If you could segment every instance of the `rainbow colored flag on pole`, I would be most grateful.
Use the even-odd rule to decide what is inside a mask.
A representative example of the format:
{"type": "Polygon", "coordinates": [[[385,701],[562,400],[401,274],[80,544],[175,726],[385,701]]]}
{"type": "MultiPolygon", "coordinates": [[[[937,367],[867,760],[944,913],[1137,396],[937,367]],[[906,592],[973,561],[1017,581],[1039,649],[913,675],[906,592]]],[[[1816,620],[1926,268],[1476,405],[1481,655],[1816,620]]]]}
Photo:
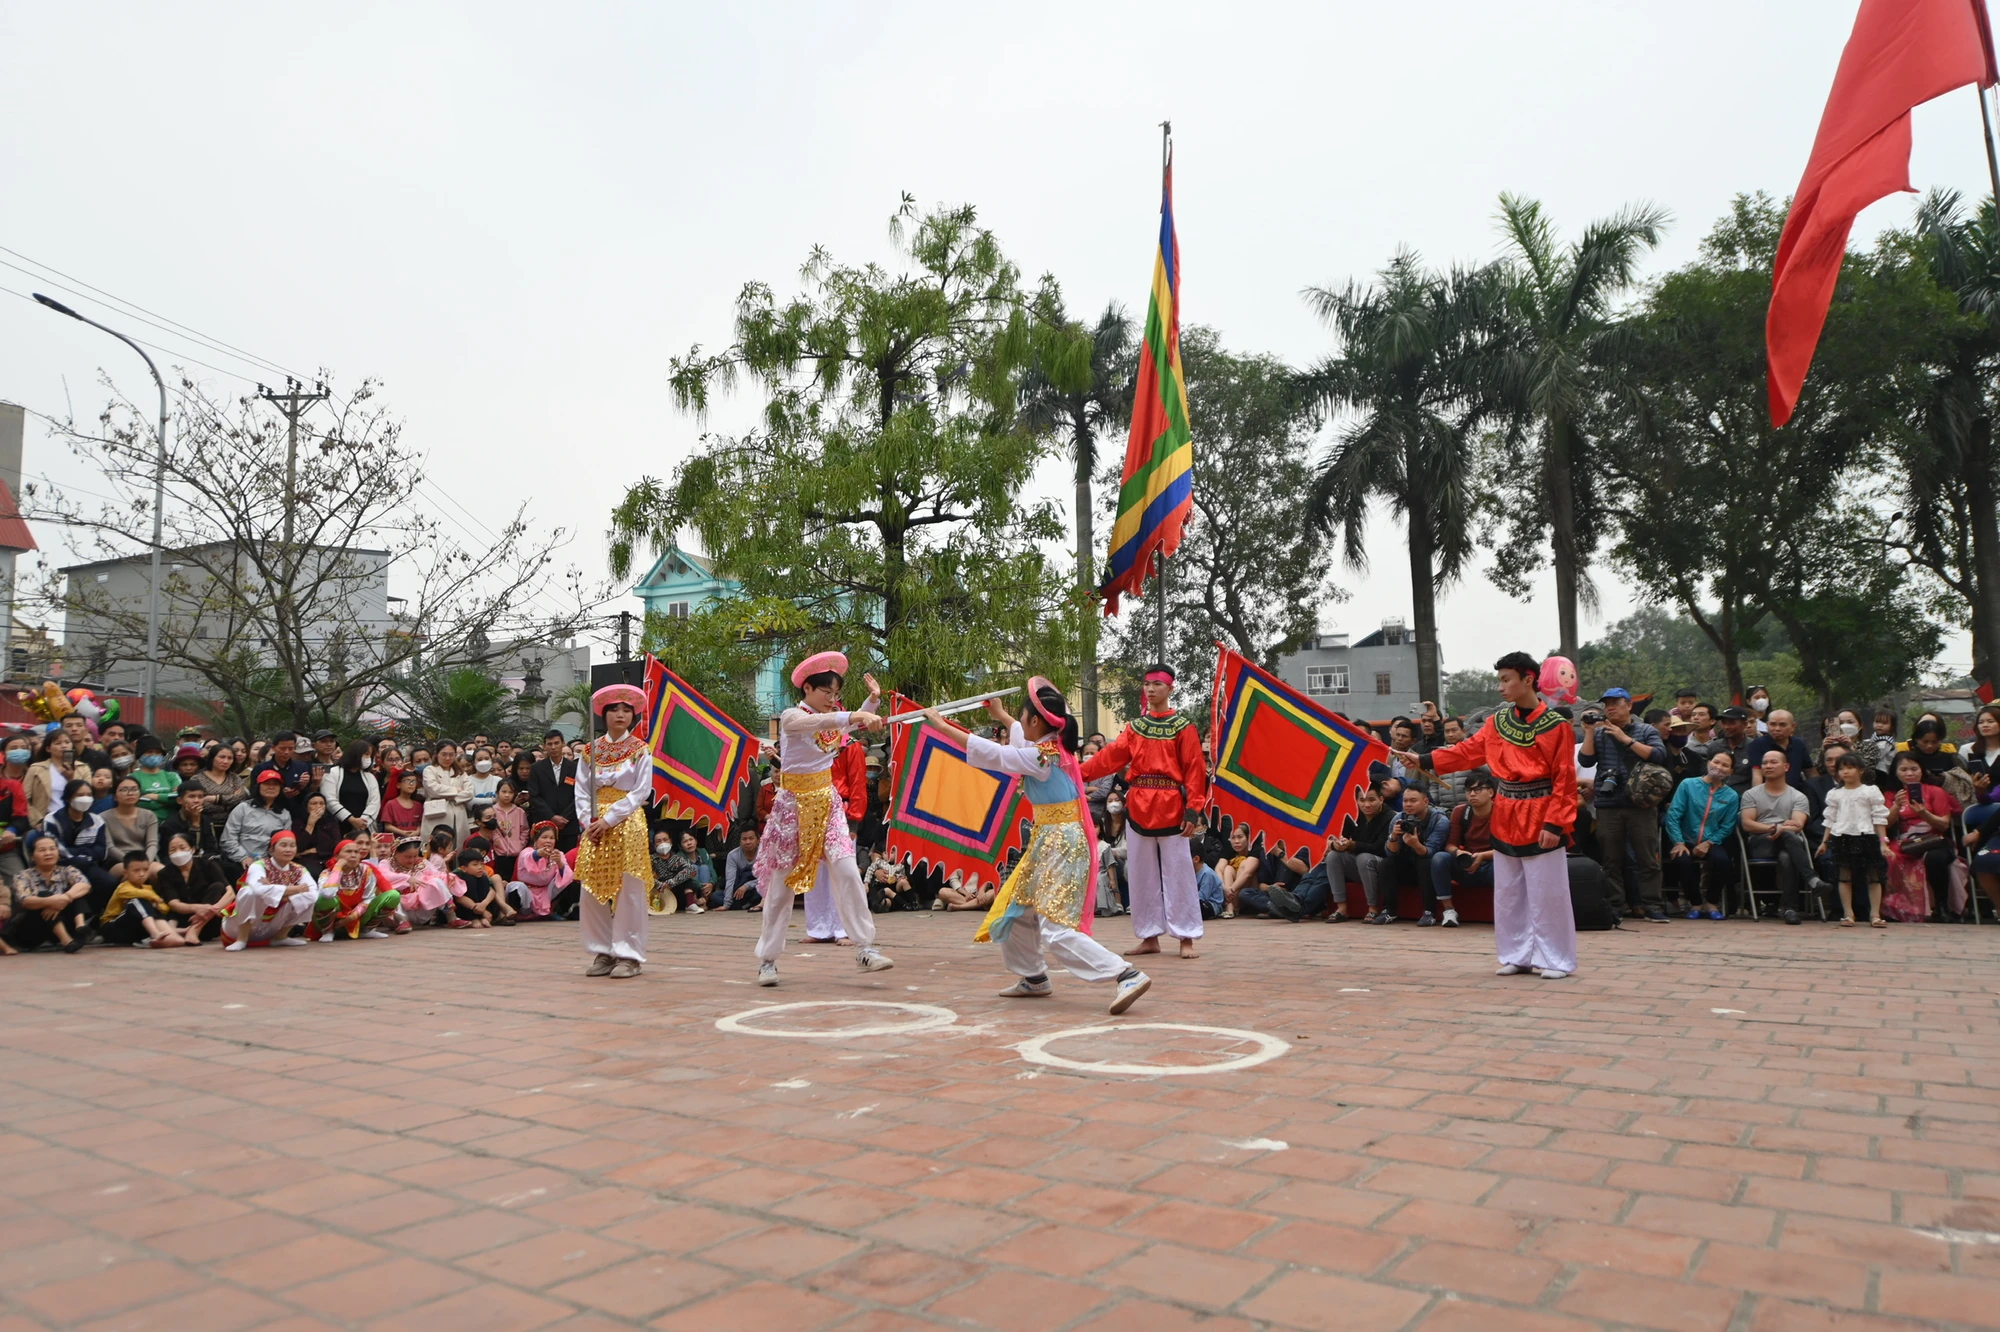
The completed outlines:
{"type": "Polygon", "coordinates": [[[1139,595],[1159,556],[1171,556],[1178,548],[1191,506],[1192,447],[1179,338],[1180,261],[1172,204],[1170,149],[1163,167],[1163,189],[1156,263],[1138,370],[1130,434],[1110,546],[1106,579],[1101,588],[1107,615],[1116,613],[1122,595],[1139,595]]]}

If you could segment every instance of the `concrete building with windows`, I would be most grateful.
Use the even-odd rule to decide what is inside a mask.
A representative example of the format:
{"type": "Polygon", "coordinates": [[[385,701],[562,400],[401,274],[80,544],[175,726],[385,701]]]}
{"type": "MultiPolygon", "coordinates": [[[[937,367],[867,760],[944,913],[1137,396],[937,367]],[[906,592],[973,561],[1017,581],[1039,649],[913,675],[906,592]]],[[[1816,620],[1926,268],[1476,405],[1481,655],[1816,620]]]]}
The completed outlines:
{"type": "Polygon", "coordinates": [[[1399,715],[1414,716],[1421,708],[1415,635],[1401,619],[1384,620],[1378,629],[1356,640],[1349,633],[1326,628],[1300,649],[1279,659],[1275,671],[1283,680],[1329,708],[1357,720],[1381,722],[1399,715]]]}
{"type": "MultiPolygon", "coordinates": [[[[645,606],[647,614],[683,619],[713,603],[735,596],[742,588],[737,581],[717,574],[705,558],[675,547],[663,553],[632,589],[645,606]]],[[[759,669],[753,686],[758,705],[767,717],[775,717],[792,701],[783,656],[775,652],[759,669]]]]}

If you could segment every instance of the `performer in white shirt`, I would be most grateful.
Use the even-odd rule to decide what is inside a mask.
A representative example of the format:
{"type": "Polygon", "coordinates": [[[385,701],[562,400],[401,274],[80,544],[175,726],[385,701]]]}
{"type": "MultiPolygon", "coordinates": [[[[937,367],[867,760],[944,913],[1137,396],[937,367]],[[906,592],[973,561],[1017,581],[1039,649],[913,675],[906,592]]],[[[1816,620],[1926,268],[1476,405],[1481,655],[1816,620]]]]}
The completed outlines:
{"type": "Polygon", "coordinates": [[[754,866],[763,904],[762,932],[755,951],[760,964],[757,983],[765,987],[778,985],[777,959],[783,953],[795,896],[810,890],[823,863],[840,920],[854,942],[858,968],[869,972],[889,970],[894,963],[874,949],[875,926],[867,905],[844,808],[836,798],[830,773],[838,752],[852,728],[878,729],[883,720],[871,710],[836,711],[849,661],[840,652],[823,652],[807,658],[792,671],[792,683],[802,692],[801,704],[780,714],[778,747],[779,785],[754,866]]]}
{"type": "Polygon", "coordinates": [[[579,917],[583,942],[592,955],[586,976],[637,977],[644,963],[649,920],[648,897],[653,884],[649,842],[641,809],[651,795],[652,761],[649,744],[634,727],[646,704],[643,690],[628,684],[613,684],[594,692],[591,711],[604,719],[606,734],[588,744],[577,761],[575,818],[583,831],[576,858],[576,876],[582,888],[579,917]]]}
{"type": "Polygon", "coordinates": [[[317,887],[303,865],[296,861],[297,837],[289,828],[276,831],[270,838],[268,854],[251,863],[230,907],[225,911],[221,926],[222,934],[230,940],[223,951],[236,952],[253,945],[303,946],[307,940],[289,937],[293,928],[307,924],[317,901],[317,887]]]}

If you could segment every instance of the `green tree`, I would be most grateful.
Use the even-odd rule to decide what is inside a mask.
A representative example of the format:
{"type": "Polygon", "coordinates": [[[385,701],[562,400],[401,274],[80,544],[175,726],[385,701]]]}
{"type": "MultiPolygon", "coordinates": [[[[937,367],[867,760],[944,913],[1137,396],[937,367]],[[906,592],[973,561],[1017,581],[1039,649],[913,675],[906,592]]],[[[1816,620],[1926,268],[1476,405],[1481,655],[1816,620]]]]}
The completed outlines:
{"type": "Polygon", "coordinates": [[[1495,672],[1490,669],[1452,671],[1445,675],[1440,706],[1446,716],[1463,716],[1480,710],[1498,707],[1503,702],[1497,688],[1495,672]]]}
{"type": "Polygon", "coordinates": [[[731,599],[709,604],[684,617],[648,614],[642,638],[642,650],[654,656],[744,727],[761,735],[766,719],[756,693],[756,675],[773,653],[773,646],[803,626],[792,603],[776,599],[763,600],[731,599]]]}
{"type": "MultiPolygon", "coordinates": [[[[1094,512],[1093,479],[1098,469],[1098,442],[1101,432],[1129,425],[1134,387],[1133,336],[1130,318],[1116,302],[1108,304],[1091,329],[1070,325],[1077,337],[1045,340],[1042,354],[1023,376],[1020,413],[1028,428],[1064,439],[1074,468],[1075,579],[1081,614],[1081,721],[1086,734],[1098,728],[1097,616],[1091,609],[1096,590],[1093,523],[1094,512]]],[[[1058,309],[1049,313],[1050,323],[1065,323],[1058,309]]]]}
{"type": "MultiPolygon", "coordinates": [[[[1213,328],[1184,327],[1181,348],[1191,418],[1201,422],[1201,444],[1194,452],[1193,506],[1181,547],[1171,561],[1167,661],[1177,672],[1181,704],[1205,729],[1218,640],[1266,668],[1316,634],[1319,605],[1345,597],[1328,585],[1326,553],[1309,522],[1303,497],[1311,486],[1312,411],[1294,387],[1292,371],[1274,357],[1226,352],[1213,328]]],[[[1138,716],[1140,673],[1154,658],[1161,599],[1155,582],[1134,610],[1112,622],[1110,657],[1125,716],[1138,716]]],[[[1107,478],[1121,460],[1107,459],[1107,478]]]]}
{"type": "Polygon", "coordinates": [[[1063,532],[1053,506],[1021,498],[1047,442],[1017,419],[1023,370],[1075,333],[1036,314],[1061,307],[1051,279],[1032,293],[969,206],[936,210],[919,218],[907,195],[890,228],[908,262],[900,271],[840,264],[816,249],[803,270],[805,293],[781,302],[764,283],[748,283],[737,300],[735,344],[712,356],[696,348],[673,362],[670,385],[681,407],[704,413],[714,392],[749,377],[766,395],[760,427],[738,438],[712,436],[665,484],[648,477],[631,487],[611,518],[613,573],[626,577],[639,550],[657,553],[692,528],[720,572],[741,582],[747,599],[788,601],[803,627],[787,636],[788,651],[841,646],[856,658],[855,669],[881,663],[889,683],[921,699],[948,696],[978,673],[1035,665],[1053,678],[1068,679],[1081,609],[1040,546],[1063,532]]]}
{"type": "Polygon", "coordinates": [[[1540,565],[1543,533],[1554,570],[1561,654],[1574,657],[1579,646],[1578,605],[1596,599],[1587,571],[1603,531],[1603,517],[1596,482],[1601,460],[1585,416],[1601,386],[1606,355],[1619,330],[1614,302],[1635,283],[1640,257],[1658,243],[1669,216],[1664,209],[1639,204],[1590,225],[1576,242],[1564,247],[1538,202],[1503,193],[1500,218],[1508,254],[1504,261],[1506,328],[1499,345],[1493,387],[1505,395],[1516,415],[1516,466],[1511,469],[1507,509],[1512,513],[1510,550],[1500,563],[1503,586],[1518,594],[1524,573],[1540,565]]]}
{"type": "Polygon", "coordinates": [[[1421,697],[1441,697],[1436,596],[1462,574],[1474,551],[1473,519],[1476,503],[1473,434],[1485,414],[1466,362],[1478,353],[1484,323],[1493,312],[1495,284],[1489,272],[1434,274],[1408,251],[1397,254],[1372,286],[1308,289],[1307,300],[1335,333],[1340,348],[1298,378],[1303,394],[1325,412],[1352,411],[1359,415],[1342,428],[1310,491],[1309,514],[1316,529],[1338,531],[1348,565],[1360,573],[1366,570],[1365,532],[1373,501],[1384,499],[1405,524],[1421,697]]]}
{"type": "Polygon", "coordinates": [[[477,668],[462,668],[422,673],[401,683],[396,701],[384,710],[399,718],[402,730],[431,739],[463,739],[475,734],[508,735],[521,723],[515,694],[477,668]]]}
{"type": "Polygon", "coordinates": [[[1785,630],[1797,654],[1799,683],[1813,691],[1819,711],[1825,715],[1841,705],[1865,706],[1918,683],[1943,647],[1943,633],[1904,567],[1881,560],[1879,543],[1868,534],[1871,515],[1865,511],[1819,514],[1784,531],[1782,573],[1765,595],[1766,605],[1785,630]]]}

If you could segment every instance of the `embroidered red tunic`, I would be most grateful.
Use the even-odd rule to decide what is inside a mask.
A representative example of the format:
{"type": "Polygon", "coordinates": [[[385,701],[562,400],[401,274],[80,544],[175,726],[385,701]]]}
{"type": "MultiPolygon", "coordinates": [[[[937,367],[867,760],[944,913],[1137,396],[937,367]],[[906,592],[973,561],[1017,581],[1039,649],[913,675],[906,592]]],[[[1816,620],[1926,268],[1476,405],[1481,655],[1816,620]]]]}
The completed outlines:
{"type": "Polygon", "coordinates": [[[1192,723],[1179,713],[1147,714],[1127,726],[1114,741],[1081,764],[1081,773],[1086,782],[1126,768],[1129,787],[1125,799],[1128,825],[1145,835],[1166,836],[1180,833],[1188,812],[1204,810],[1208,803],[1208,778],[1199,735],[1192,723]]]}
{"type": "Polygon", "coordinates": [[[1568,719],[1539,701],[1531,712],[1512,706],[1492,715],[1473,736],[1453,746],[1436,749],[1422,756],[1422,767],[1443,774],[1484,766],[1492,770],[1499,787],[1491,820],[1493,847],[1499,853],[1518,857],[1544,854],[1538,835],[1547,829],[1568,844],[1576,815],[1575,741],[1568,719]]]}

